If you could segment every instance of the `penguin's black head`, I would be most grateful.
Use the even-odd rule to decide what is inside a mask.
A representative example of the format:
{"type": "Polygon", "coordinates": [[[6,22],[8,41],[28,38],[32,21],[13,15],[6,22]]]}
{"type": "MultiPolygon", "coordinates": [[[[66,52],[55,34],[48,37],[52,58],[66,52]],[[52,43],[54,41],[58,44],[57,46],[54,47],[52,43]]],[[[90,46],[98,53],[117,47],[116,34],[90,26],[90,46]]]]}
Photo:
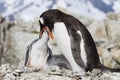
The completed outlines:
{"type": "Polygon", "coordinates": [[[62,21],[61,16],[62,18],[63,12],[60,12],[62,11],[55,9],[51,9],[53,10],[48,10],[41,14],[39,18],[39,22],[41,31],[40,32],[40,37],[44,31],[47,30],[48,30],[50,37],[51,38],[53,39],[52,31],[54,27],[54,23],[57,22],[58,22],[62,21]]]}

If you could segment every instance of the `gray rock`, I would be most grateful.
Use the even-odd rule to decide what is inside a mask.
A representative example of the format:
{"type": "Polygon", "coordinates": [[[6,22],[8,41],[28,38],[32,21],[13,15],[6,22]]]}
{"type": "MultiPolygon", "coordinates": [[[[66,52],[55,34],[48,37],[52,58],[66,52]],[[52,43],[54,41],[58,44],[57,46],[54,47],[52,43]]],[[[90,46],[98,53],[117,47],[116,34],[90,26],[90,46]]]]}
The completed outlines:
{"type": "MultiPolygon", "coordinates": [[[[5,64],[1,66],[0,67],[0,74],[4,74],[5,75],[0,75],[0,79],[3,80],[119,80],[120,78],[120,73],[110,73],[110,72],[108,73],[102,72],[103,73],[99,75],[100,70],[96,69],[93,70],[92,73],[88,72],[84,73],[85,74],[77,73],[73,72],[69,70],[65,70],[63,69],[64,70],[49,71],[51,70],[47,71],[31,72],[21,72],[20,75],[16,75],[15,73],[19,73],[20,72],[20,68],[14,68],[16,67],[9,64],[5,64]]],[[[21,70],[23,70],[26,68],[21,67],[21,70]]]]}
{"type": "Polygon", "coordinates": [[[12,65],[8,64],[3,64],[2,66],[1,64],[0,71],[0,76],[2,76],[2,80],[15,80],[15,77],[13,73],[14,71],[13,72],[14,68],[12,65]]]}
{"type": "Polygon", "coordinates": [[[120,32],[119,34],[120,28],[120,21],[110,20],[105,20],[105,24],[107,36],[110,43],[117,42],[119,42],[120,40],[120,32]]]}
{"type": "Polygon", "coordinates": [[[7,46],[7,50],[8,50],[5,56],[6,56],[10,56],[8,58],[6,57],[7,58],[5,59],[9,59],[5,61],[7,62],[15,65],[19,65],[20,64],[18,63],[23,64],[24,60],[24,57],[27,46],[35,39],[38,37],[38,34],[28,33],[30,32],[24,32],[22,28],[15,26],[9,30],[8,35],[9,38],[7,40],[7,44],[8,42],[7,46]],[[10,54],[12,55],[9,55],[10,54]]]}
{"type": "Polygon", "coordinates": [[[16,80],[14,75],[10,73],[7,73],[3,78],[2,80],[16,80]]]}
{"type": "Polygon", "coordinates": [[[93,38],[96,42],[102,42],[100,41],[107,42],[108,42],[107,38],[106,31],[105,27],[104,22],[103,20],[95,20],[87,27],[93,38]]]}
{"type": "Polygon", "coordinates": [[[120,14],[119,13],[115,13],[111,12],[109,14],[108,12],[106,16],[107,18],[107,19],[119,21],[117,20],[120,20],[120,14]]]}
{"type": "Polygon", "coordinates": [[[13,71],[13,66],[9,64],[3,64],[2,66],[1,64],[0,71],[3,72],[8,73],[13,71]]]}
{"type": "Polygon", "coordinates": [[[16,20],[16,26],[22,28],[23,31],[33,33],[38,33],[40,29],[39,22],[39,18],[35,18],[34,21],[30,21],[26,22],[23,20],[19,18],[19,19],[16,20]]]}

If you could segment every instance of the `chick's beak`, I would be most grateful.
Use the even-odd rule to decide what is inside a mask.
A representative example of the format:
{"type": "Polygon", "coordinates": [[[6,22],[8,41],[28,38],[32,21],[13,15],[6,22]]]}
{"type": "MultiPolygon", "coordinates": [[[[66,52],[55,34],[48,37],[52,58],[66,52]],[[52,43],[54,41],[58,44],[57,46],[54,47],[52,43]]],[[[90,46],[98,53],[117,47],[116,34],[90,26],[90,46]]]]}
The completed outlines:
{"type": "Polygon", "coordinates": [[[49,34],[49,36],[52,40],[53,39],[53,35],[52,30],[51,32],[47,26],[45,26],[40,32],[40,39],[42,36],[43,32],[47,30],[49,34]]]}
{"type": "Polygon", "coordinates": [[[47,27],[44,27],[40,32],[39,36],[41,39],[43,32],[47,30],[47,27]]]}

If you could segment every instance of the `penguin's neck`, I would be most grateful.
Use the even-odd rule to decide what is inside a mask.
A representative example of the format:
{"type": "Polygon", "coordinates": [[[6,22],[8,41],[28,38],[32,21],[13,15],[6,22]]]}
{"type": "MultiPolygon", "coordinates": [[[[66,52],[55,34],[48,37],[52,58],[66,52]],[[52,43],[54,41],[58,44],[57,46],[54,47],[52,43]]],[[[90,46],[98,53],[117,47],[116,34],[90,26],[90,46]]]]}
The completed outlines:
{"type": "Polygon", "coordinates": [[[46,31],[45,31],[42,36],[35,44],[36,48],[40,48],[47,47],[47,42],[48,44],[49,37],[46,31]]]}
{"type": "Polygon", "coordinates": [[[42,44],[47,44],[47,43],[49,39],[49,35],[48,37],[47,31],[44,31],[42,36],[40,40],[38,42],[42,44]]]}
{"type": "Polygon", "coordinates": [[[49,36],[45,36],[41,38],[38,42],[39,45],[39,43],[42,44],[47,44],[48,40],[49,40],[48,37],[49,36]]]}

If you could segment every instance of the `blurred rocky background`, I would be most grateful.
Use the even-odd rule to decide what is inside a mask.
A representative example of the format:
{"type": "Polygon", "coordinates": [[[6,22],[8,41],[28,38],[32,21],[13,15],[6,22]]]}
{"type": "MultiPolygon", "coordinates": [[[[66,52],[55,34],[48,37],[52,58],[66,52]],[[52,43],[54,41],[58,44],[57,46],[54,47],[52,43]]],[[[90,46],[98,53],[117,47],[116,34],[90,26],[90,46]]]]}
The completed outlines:
{"type": "MultiPolygon", "coordinates": [[[[26,48],[33,40],[39,37],[39,31],[40,29],[38,21],[39,15],[44,11],[48,9],[53,9],[55,8],[72,15],[81,21],[87,28],[90,32],[96,44],[100,57],[102,63],[106,66],[113,68],[120,68],[120,11],[119,7],[120,1],[118,0],[100,0],[96,2],[96,0],[62,0],[33,0],[18,0],[20,1],[15,0],[11,0],[11,2],[6,0],[1,0],[0,3],[0,53],[0,65],[4,65],[0,67],[0,80],[2,75],[1,72],[3,68],[3,71],[6,66],[6,64],[9,68],[11,65],[16,66],[22,66],[24,63],[26,48]],[[8,64],[5,63],[9,63],[9,66],[8,64]]],[[[102,78],[98,77],[102,80],[119,80],[120,78],[120,74],[104,74],[102,78]]],[[[48,76],[48,73],[36,73],[32,74],[28,73],[29,74],[22,74],[27,76],[28,80],[39,80],[38,78],[35,77],[45,74],[45,76],[48,76]],[[30,77],[36,75],[37,74],[33,79],[30,77]],[[28,76],[28,75],[30,75],[32,76],[28,76]]],[[[74,80],[78,80],[75,78],[70,78],[66,77],[63,79],[61,76],[60,80],[74,80]]],[[[12,79],[8,79],[10,80],[14,80],[15,77],[12,73],[12,79]]],[[[23,76],[23,79],[16,79],[19,80],[25,80],[26,76],[23,76]]],[[[56,47],[58,45],[54,45],[51,41],[49,42],[53,45],[52,46],[56,47]]],[[[59,78],[55,76],[52,80],[55,80],[59,78]]],[[[49,79],[47,78],[45,79],[41,78],[40,80],[45,80],[49,79]]],[[[8,72],[4,71],[2,72],[5,73],[9,73],[9,70],[8,72]]],[[[10,74],[7,74],[7,78],[8,78],[10,74]]],[[[61,75],[60,71],[57,74],[61,75]]],[[[14,70],[13,66],[11,69],[14,70]]],[[[5,80],[9,80],[7,79],[5,78],[5,80]]],[[[88,80],[90,79],[89,77],[88,80]]]]}
{"type": "MultiPolygon", "coordinates": [[[[5,63],[10,63],[14,65],[22,65],[24,60],[25,54],[26,49],[29,44],[34,40],[39,37],[39,32],[40,28],[39,25],[38,18],[35,18],[34,21],[25,21],[21,19],[20,18],[15,21],[11,21],[6,19],[1,16],[0,19],[0,39],[0,47],[1,55],[0,60],[2,64],[5,63]]],[[[119,34],[120,28],[120,14],[110,13],[107,14],[107,18],[103,20],[99,20],[88,17],[83,16],[75,14],[65,9],[59,7],[58,9],[65,12],[70,14],[76,17],[77,18],[87,27],[91,34],[94,39],[95,42],[102,61],[106,66],[113,67],[119,67],[120,65],[120,32],[119,34]],[[119,17],[116,17],[117,16],[119,17]]]]}

